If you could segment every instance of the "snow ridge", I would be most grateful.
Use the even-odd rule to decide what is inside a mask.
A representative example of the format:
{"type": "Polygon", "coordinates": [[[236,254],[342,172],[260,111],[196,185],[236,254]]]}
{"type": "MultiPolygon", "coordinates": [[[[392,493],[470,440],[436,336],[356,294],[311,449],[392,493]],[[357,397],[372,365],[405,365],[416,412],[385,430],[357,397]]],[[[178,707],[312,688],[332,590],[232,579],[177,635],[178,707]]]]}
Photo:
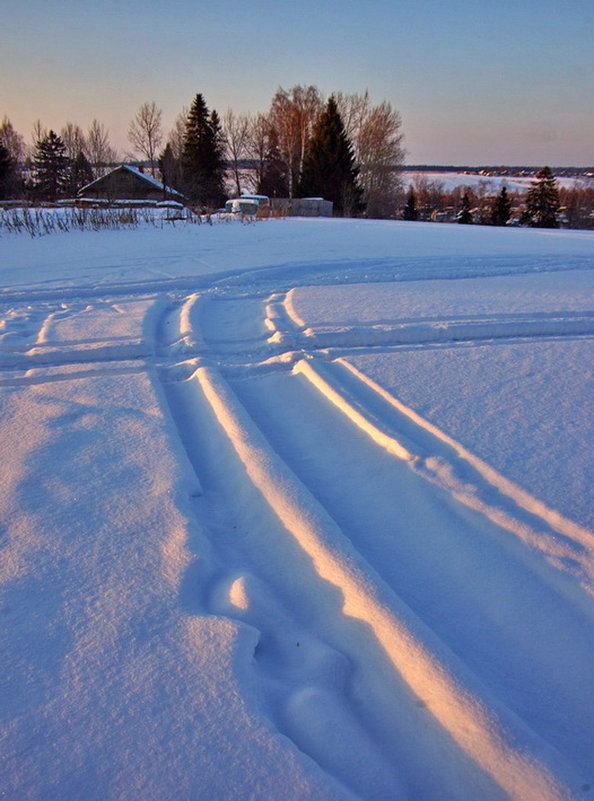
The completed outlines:
{"type": "MultiPolygon", "coordinates": [[[[568,798],[568,789],[560,784],[538,760],[538,752],[546,749],[492,699],[487,705],[471,689],[475,683],[460,666],[454,667],[454,657],[441,661],[438,655],[444,648],[437,645],[410,612],[396,602],[379,583],[369,584],[369,567],[360,563],[358,557],[348,546],[334,523],[297,482],[235,401],[229,390],[216,373],[206,367],[197,369],[196,376],[205,395],[243,463],[251,480],[260,490],[285,527],[311,557],[320,576],[339,588],[344,598],[344,613],[367,622],[399,673],[461,747],[513,798],[538,800],[568,798]],[[512,744],[518,739],[532,742],[536,753],[521,755],[512,744]],[[388,610],[398,608],[398,617],[388,610]]],[[[571,771],[563,767],[559,772],[570,777],[571,771]]]]}
{"type": "Polygon", "coordinates": [[[594,533],[553,510],[499,473],[450,437],[392,396],[342,357],[333,362],[356,378],[354,398],[362,394],[362,387],[366,386],[413,425],[431,436],[432,442],[423,448],[424,454],[410,452],[397,438],[371,419],[364,404],[353,405],[344,389],[337,389],[338,383],[330,383],[327,377],[329,367],[324,368],[313,360],[297,362],[294,371],[302,374],[332,403],[375,442],[398,458],[409,462],[413,470],[450,493],[458,501],[476,510],[517,536],[532,547],[542,551],[557,568],[565,571],[570,564],[574,573],[577,563],[581,566],[580,578],[585,589],[594,594],[594,566],[589,556],[594,546],[594,533]],[[462,476],[456,478],[456,464],[461,459],[477,473],[473,482],[466,468],[462,476]],[[496,490],[497,496],[484,490],[484,485],[489,485],[496,490]],[[528,511],[530,518],[522,515],[521,510],[528,511]]]}

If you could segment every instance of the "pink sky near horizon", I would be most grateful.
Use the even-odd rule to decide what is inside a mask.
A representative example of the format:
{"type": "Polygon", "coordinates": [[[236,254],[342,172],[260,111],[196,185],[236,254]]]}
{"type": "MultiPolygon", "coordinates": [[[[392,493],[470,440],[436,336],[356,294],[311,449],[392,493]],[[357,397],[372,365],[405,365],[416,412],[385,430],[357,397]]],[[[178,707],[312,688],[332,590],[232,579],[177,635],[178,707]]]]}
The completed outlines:
{"type": "Polygon", "coordinates": [[[583,0],[514,3],[504,0],[493,8],[465,0],[456,0],[446,5],[434,0],[415,5],[398,1],[303,0],[297,5],[271,0],[230,0],[222,7],[191,0],[174,0],[166,5],[155,0],[93,3],[88,0],[29,0],[25,8],[16,0],[4,0],[0,69],[5,78],[0,96],[0,116],[6,115],[28,142],[35,120],[58,131],[68,120],[86,128],[95,117],[109,129],[112,143],[123,157],[133,152],[126,135],[129,123],[143,101],[154,101],[162,110],[166,130],[199,91],[220,114],[230,107],[238,113],[265,111],[277,87],[313,83],[327,96],[333,91],[362,92],[368,89],[374,102],[389,101],[402,115],[408,164],[550,164],[554,166],[591,166],[594,162],[594,109],[591,92],[594,69],[594,10],[583,0]]]}

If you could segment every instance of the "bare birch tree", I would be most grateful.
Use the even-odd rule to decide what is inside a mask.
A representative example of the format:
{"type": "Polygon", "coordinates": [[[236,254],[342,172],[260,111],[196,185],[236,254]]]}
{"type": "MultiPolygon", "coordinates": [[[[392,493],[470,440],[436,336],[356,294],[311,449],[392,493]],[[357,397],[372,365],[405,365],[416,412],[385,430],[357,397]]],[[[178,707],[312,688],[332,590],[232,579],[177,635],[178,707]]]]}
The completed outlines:
{"type": "Polygon", "coordinates": [[[314,125],[324,108],[323,99],[317,87],[297,85],[289,91],[279,88],[272,101],[269,117],[270,124],[275,128],[280,154],[286,164],[289,182],[289,194],[292,198],[299,181],[302,169],[306,146],[311,136],[314,125]]]}
{"type": "Polygon", "coordinates": [[[117,153],[111,145],[109,139],[109,133],[105,127],[95,119],[94,119],[89,128],[87,136],[87,153],[89,160],[94,167],[97,175],[104,174],[109,164],[113,163],[117,158],[117,153]]]}
{"type": "Polygon", "coordinates": [[[402,124],[399,113],[386,100],[377,105],[372,105],[368,92],[361,94],[345,95],[339,92],[335,95],[343,123],[354,148],[357,162],[359,166],[359,179],[364,191],[364,201],[366,205],[366,214],[370,217],[386,217],[393,216],[399,203],[402,190],[402,183],[400,173],[404,160],[402,124]]]}
{"type": "Polygon", "coordinates": [[[151,172],[154,178],[157,155],[163,141],[162,122],[162,111],[156,107],[155,102],[145,102],[138,110],[128,129],[128,139],[135,149],[149,161],[151,172]]]}
{"type": "Polygon", "coordinates": [[[71,161],[75,160],[79,153],[87,154],[87,146],[85,134],[80,126],[74,123],[67,122],[60,132],[60,137],[65,147],[65,152],[67,156],[71,161]]]}
{"type": "Polygon", "coordinates": [[[183,153],[189,109],[185,106],[176,118],[172,128],[169,133],[167,140],[167,142],[171,147],[173,156],[179,161],[181,160],[183,153]]]}
{"type": "Polygon", "coordinates": [[[167,136],[165,148],[161,153],[157,161],[163,183],[180,191],[183,183],[183,175],[182,162],[189,110],[185,106],[175,119],[174,123],[167,136]]]}
{"type": "Polygon", "coordinates": [[[40,119],[37,119],[33,124],[31,132],[31,153],[33,153],[38,143],[44,139],[47,135],[48,131],[42,123],[40,119]]]}
{"type": "Polygon", "coordinates": [[[270,123],[266,114],[259,113],[250,118],[248,133],[247,150],[248,156],[254,164],[254,169],[250,171],[249,180],[254,191],[259,191],[265,173],[269,143],[270,123]]]}
{"type": "Polygon", "coordinates": [[[26,156],[26,147],[24,139],[14,128],[9,118],[5,115],[0,126],[0,143],[8,150],[11,160],[16,164],[21,164],[24,160],[26,156]]]}
{"type": "Polygon", "coordinates": [[[370,111],[371,103],[369,93],[367,90],[362,94],[345,94],[341,92],[334,93],[334,95],[345,130],[347,136],[355,148],[359,132],[370,111]]]}
{"type": "Polygon", "coordinates": [[[229,108],[223,116],[222,124],[224,140],[227,158],[232,173],[237,195],[241,195],[241,179],[240,164],[241,160],[247,157],[249,149],[250,119],[250,115],[237,115],[229,108]]]}

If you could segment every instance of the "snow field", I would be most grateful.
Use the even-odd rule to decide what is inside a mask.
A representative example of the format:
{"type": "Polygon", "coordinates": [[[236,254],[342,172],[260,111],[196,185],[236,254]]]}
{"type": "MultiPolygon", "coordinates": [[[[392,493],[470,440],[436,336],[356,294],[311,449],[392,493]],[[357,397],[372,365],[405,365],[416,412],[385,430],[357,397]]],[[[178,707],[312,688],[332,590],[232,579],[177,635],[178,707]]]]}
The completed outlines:
{"type": "MultiPolygon", "coordinates": [[[[463,173],[437,172],[417,172],[405,171],[403,175],[403,180],[406,186],[413,184],[416,178],[424,178],[428,181],[443,184],[444,190],[450,192],[461,186],[467,186],[476,189],[484,186],[489,192],[498,193],[504,185],[510,191],[524,192],[530,189],[535,179],[531,177],[498,175],[483,175],[463,173]]],[[[560,176],[557,180],[560,186],[571,188],[575,186],[590,186],[593,178],[576,178],[560,176]]]]}
{"type": "Polygon", "coordinates": [[[592,528],[593,520],[588,478],[594,470],[588,443],[594,436],[589,400],[594,392],[593,359],[590,336],[594,328],[593,304],[594,284],[590,270],[573,272],[384,285],[300,288],[291,291],[284,300],[285,318],[278,328],[280,338],[289,338],[294,348],[299,341],[322,347],[331,347],[348,353],[347,361],[428,420],[427,424],[443,432],[549,506],[548,517],[556,511],[592,528]],[[391,307],[393,323],[377,325],[371,321],[386,320],[391,307]],[[558,463],[572,467],[559,475],[558,463]]]}
{"type": "Polygon", "coordinates": [[[582,799],[594,783],[592,553],[587,475],[591,474],[588,357],[592,331],[592,235],[571,232],[459,230],[464,227],[366,222],[288,220],[256,224],[55,236],[42,243],[11,239],[1,266],[0,462],[3,468],[2,617],[7,623],[0,650],[9,701],[3,720],[2,788],[7,799],[269,799],[535,799],[582,799]]]}
{"type": "Polygon", "coordinates": [[[460,232],[457,226],[428,223],[309,219],[265,220],[248,226],[235,223],[128,231],[74,232],[33,239],[23,236],[2,238],[0,245],[5,256],[1,266],[3,300],[9,304],[21,299],[28,303],[45,299],[109,295],[124,295],[181,289],[190,293],[217,283],[221,289],[233,284],[272,291],[307,284],[367,282],[479,276],[589,268],[594,260],[592,232],[526,229],[499,230],[473,225],[460,232]]]}

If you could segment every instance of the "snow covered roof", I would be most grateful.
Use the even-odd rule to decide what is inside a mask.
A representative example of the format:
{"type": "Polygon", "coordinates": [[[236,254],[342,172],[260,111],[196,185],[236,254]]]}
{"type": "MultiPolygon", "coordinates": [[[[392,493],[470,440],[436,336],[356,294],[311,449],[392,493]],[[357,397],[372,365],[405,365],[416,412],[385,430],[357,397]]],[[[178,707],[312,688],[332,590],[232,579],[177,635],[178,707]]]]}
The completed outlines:
{"type": "Polygon", "coordinates": [[[128,171],[138,178],[151,185],[152,188],[157,189],[162,192],[166,192],[181,198],[185,196],[173,188],[164,184],[152,176],[133,166],[126,164],[122,164],[103,176],[82,187],[79,193],[84,193],[85,191],[94,187],[101,182],[114,173],[123,170],[128,171]]]}

